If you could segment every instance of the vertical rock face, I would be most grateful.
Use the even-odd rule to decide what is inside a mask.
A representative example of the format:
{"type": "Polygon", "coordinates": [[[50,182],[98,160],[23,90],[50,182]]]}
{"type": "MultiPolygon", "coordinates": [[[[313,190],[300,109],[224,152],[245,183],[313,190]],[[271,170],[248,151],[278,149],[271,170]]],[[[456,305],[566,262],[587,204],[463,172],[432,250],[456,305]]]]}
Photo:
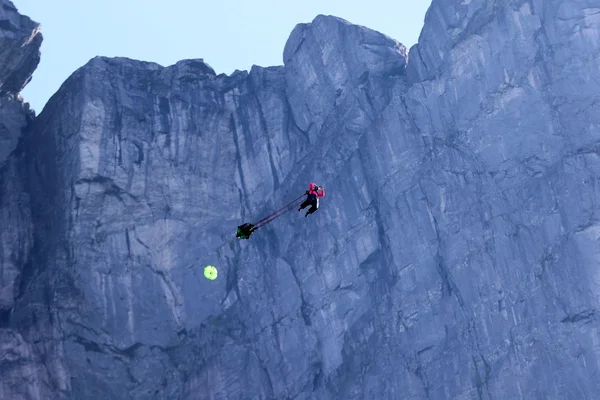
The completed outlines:
{"type": "Polygon", "coordinates": [[[39,25],[28,18],[19,14],[13,4],[8,0],[0,0],[0,166],[15,148],[19,139],[21,130],[26,124],[26,118],[29,113],[28,106],[24,108],[19,96],[20,92],[30,80],[33,72],[39,63],[40,57],[39,49],[43,38],[39,32],[39,25]]]}
{"type": "Polygon", "coordinates": [[[387,36],[325,15],[295,28],[284,49],[284,65],[219,76],[202,60],[186,60],[169,67],[125,59],[95,58],[72,75],[33,122],[2,171],[1,217],[11,228],[2,231],[1,398],[184,399],[593,398],[598,391],[598,237],[599,116],[600,6],[592,1],[516,1],[510,2],[433,0],[419,43],[410,52],[387,36]],[[261,229],[249,239],[219,247],[241,221],[253,221],[303,191],[310,180],[328,188],[319,211],[307,219],[293,211],[261,229]],[[205,280],[200,269],[206,264],[218,266],[218,280],[205,280]],[[20,283],[6,290],[5,275],[20,283]]]}
{"type": "Polygon", "coordinates": [[[0,207],[2,226],[0,230],[0,275],[0,315],[11,308],[15,298],[17,278],[20,268],[29,251],[27,236],[31,234],[29,210],[19,168],[19,154],[15,154],[9,160],[9,155],[14,151],[22,131],[32,116],[17,94],[28,81],[39,60],[39,50],[41,35],[36,36],[38,25],[27,18],[19,15],[10,1],[1,0],[0,5],[0,207]]]}
{"type": "Polygon", "coordinates": [[[42,39],[38,31],[39,25],[28,18],[20,15],[10,1],[0,0],[0,377],[0,398],[13,399],[39,398],[41,393],[37,392],[38,368],[42,365],[36,357],[34,348],[22,336],[19,329],[10,329],[10,315],[22,290],[22,273],[24,266],[28,263],[32,246],[33,226],[28,192],[25,186],[24,159],[22,151],[15,150],[24,130],[33,117],[33,113],[29,111],[28,105],[23,103],[19,95],[20,90],[28,83],[39,61],[39,49],[42,39]]]}
{"type": "MultiPolygon", "coordinates": [[[[418,185],[402,196],[415,199],[427,209],[433,241],[429,245],[430,263],[417,262],[423,272],[436,270],[442,283],[441,298],[413,304],[420,319],[426,316],[428,331],[446,332],[436,339],[417,327],[418,338],[413,342],[414,350],[425,349],[420,371],[425,389],[433,397],[446,397],[469,392],[480,397],[527,398],[587,398],[598,394],[598,318],[598,188],[600,128],[600,70],[600,3],[593,1],[517,1],[505,6],[489,1],[456,2],[433,1],[418,45],[412,49],[408,70],[411,85],[405,100],[428,148],[427,167],[418,185]]],[[[415,235],[406,237],[402,244],[412,249],[426,244],[415,235]]],[[[402,292],[404,308],[413,302],[414,293],[402,292]]],[[[422,294],[424,285],[417,284],[416,289],[422,294]]]]}

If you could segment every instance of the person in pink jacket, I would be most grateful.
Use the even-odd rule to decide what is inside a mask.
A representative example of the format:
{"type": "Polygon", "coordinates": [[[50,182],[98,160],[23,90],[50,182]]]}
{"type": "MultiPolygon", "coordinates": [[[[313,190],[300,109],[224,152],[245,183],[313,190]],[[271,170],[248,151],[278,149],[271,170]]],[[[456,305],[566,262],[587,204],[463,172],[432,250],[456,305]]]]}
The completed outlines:
{"type": "Polygon", "coordinates": [[[314,183],[309,183],[309,189],[304,193],[308,196],[301,205],[298,211],[300,211],[310,205],[311,206],[306,213],[305,217],[313,213],[318,209],[319,205],[319,198],[324,197],[325,193],[323,186],[319,186],[314,183]]]}

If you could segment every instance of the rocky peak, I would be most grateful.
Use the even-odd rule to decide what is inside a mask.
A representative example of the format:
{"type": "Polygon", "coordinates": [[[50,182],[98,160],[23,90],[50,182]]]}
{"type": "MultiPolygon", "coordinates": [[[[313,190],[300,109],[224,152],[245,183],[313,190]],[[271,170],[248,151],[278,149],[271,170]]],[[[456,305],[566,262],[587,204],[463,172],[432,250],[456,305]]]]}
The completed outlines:
{"type": "Polygon", "coordinates": [[[10,153],[14,150],[21,135],[21,131],[33,117],[27,104],[23,104],[19,94],[29,81],[40,60],[40,49],[42,37],[39,31],[39,25],[28,18],[19,14],[11,1],[7,0],[0,0],[0,167],[4,162],[10,153]]]}
{"type": "Polygon", "coordinates": [[[29,81],[40,60],[40,47],[43,39],[40,31],[40,25],[27,17],[20,15],[10,0],[0,0],[0,96],[19,93],[29,81]]]}

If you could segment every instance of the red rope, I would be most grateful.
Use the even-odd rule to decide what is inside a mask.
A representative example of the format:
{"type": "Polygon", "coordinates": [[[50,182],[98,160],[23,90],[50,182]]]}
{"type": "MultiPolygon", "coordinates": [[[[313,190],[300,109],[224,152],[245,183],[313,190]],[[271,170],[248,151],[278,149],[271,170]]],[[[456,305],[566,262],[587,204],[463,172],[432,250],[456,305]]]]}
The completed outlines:
{"type": "MultiPolygon", "coordinates": [[[[266,220],[268,219],[270,220],[265,223],[267,223],[273,220],[269,218],[276,214],[285,209],[293,203],[294,203],[305,195],[303,192],[303,194],[299,196],[285,205],[279,209],[259,220],[254,223],[253,225],[257,225],[266,220]]],[[[260,225],[264,225],[264,223],[260,225]]]]}
{"type": "MultiPolygon", "coordinates": [[[[283,212],[281,212],[275,215],[271,213],[272,217],[264,222],[261,223],[254,227],[254,231],[255,230],[267,224],[282,215],[291,210],[295,207],[296,204],[294,204],[293,203],[294,207],[289,207],[286,209],[284,211],[282,207],[279,211],[283,210],[283,212]]],[[[287,206],[293,205],[292,204],[293,202],[287,204],[287,206]]],[[[295,201],[299,200],[299,198],[298,197],[295,201]]]]}

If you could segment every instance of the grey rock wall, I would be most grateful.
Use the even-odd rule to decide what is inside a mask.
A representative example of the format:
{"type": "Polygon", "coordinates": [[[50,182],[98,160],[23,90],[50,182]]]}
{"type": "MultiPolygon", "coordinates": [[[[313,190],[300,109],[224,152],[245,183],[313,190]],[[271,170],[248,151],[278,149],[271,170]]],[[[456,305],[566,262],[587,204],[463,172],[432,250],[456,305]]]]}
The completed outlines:
{"type": "Polygon", "coordinates": [[[7,0],[0,0],[0,7],[0,377],[0,399],[26,399],[47,397],[37,389],[43,365],[36,353],[36,346],[24,339],[19,329],[14,329],[11,325],[11,314],[19,297],[26,288],[23,278],[23,270],[30,261],[33,242],[33,223],[31,215],[30,200],[24,180],[26,176],[23,163],[24,155],[23,149],[18,149],[18,143],[34,116],[28,105],[21,99],[19,92],[29,81],[39,61],[39,49],[42,40],[38,24],[19,14],[13,4],[7,0]]]}
{"type": "Polygon", "coordinates": [[[26,85],[29,81],[40,60],[39,48],[42,41],[39,24],[34,22],[25,16],[21,15],[10,0],[1,0],[0,6],[0,97],[9,94],[18,94],[26,85]]]}
{"type": "Polygon", "coordinates": [[[21,181],[2,179],[1,216],[15,227],[0,238],[3,248],[13,249],[9,261],[19,289],[2,288],[1,390],[15,398],[116,399],[388,399],[595,398],[599,392],[597,219],[599,36],[600,5],[593,1],[432,1],[419,42],[409,52],[394,39],[334,17],[321,16],[294,29],[283,51],[284,65],[218,75],[202,60],[186,60],[169,67],[121,58],[95,58],[72,75],[29,127],[1,177],[20,176],[21,181]],[[327,187],[319,212],[307,218],[294,210],[256,232],[249,241],[234,241],[219,248],[241,222],[255,220],[303,192],[311,180],[327,187]],[[201,268],[208,263],[220,269],[217,281],[204,280],[201,268]]]}
{"type": "MultiPolygon", "coordinates": [[[[512,398],[594,398],[600,392],[597,361],[598,326],[597,193],[599,126],[598,92],[598,64],[599,3],[591,1],[559,2],[550,1],[514,2],[504,7],[492,2],[472,2],[468,5],[435,0],[428,12],[427,21],[418,45],[412,49],[408,75],[414,82],[405,97],[429,150],[429,169],[420,184],[404,196],[418,196],[428,211],[436,240],[429,249],[446,291],[433,310],[444,310],[434,330],[443,330],[449,320],[464,326],[468,334],[450,341],[446,334],[445,343],[417,340],[416,349],[435,345],[424,369],[432,396],[443,397],[474,380],[473,396],[512,398]],[[463,349],[455,360],[467,372],[450,386],[449,363],[439,361],[443,352],[459,353],[451,349],[463,349]],[[434,38],[446,37],[445,43],[430,46],[434,38]],[[431,376],[445,376],[441,382],[431,383],[431,376]]],[[[406,244],[413,248],[421,242],[410,236],[406,244]]]]}
{"type": "Polygon", "coordinates": [[[30,80],[32,74],[40,61],[40,54],[39,50],[42,40],[42,36],[39,32],[39,25],[28,18],[19,14],[10,0],[1,0],[0,5],[0,165],[4,163],[8,156],[16,147],[22,128],[27,124],[27,118],[32,116],[27,105],[24,106],[20,98],[19,93],[30,80]]]}

